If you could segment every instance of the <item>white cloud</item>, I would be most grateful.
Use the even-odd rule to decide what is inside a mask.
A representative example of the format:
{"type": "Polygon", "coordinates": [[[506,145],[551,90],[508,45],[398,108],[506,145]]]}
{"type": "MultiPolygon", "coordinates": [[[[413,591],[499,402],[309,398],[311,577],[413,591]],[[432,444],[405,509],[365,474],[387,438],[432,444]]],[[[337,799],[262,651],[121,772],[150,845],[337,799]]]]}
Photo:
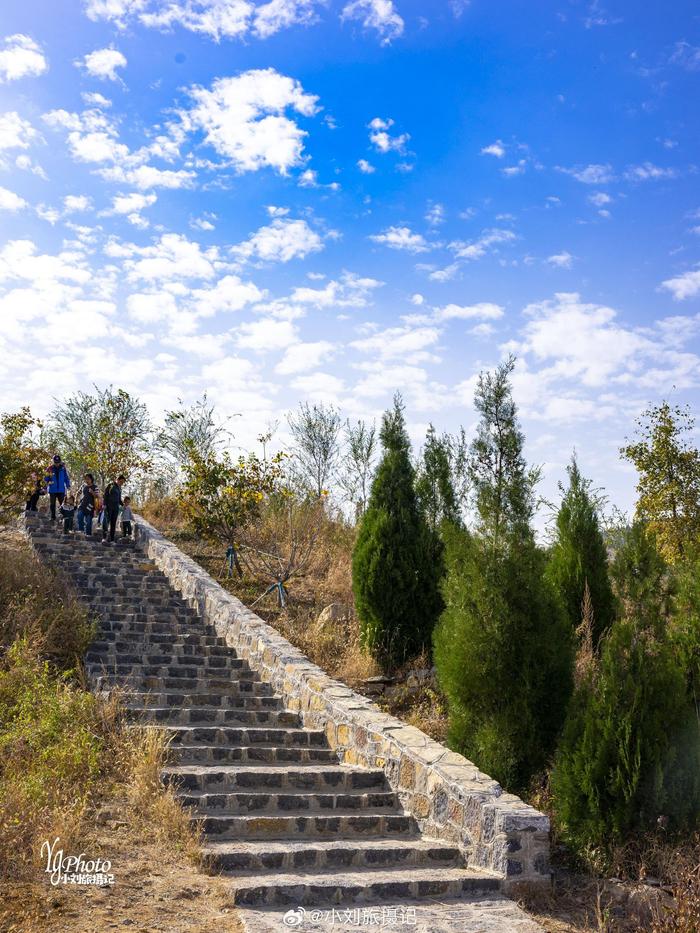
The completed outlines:
{"type": "Polygon", "coordinates": [[[386,119],[374,117],[367,126],[370,130],[370,141],[380,153],[386,153],[393,150],[402,153],[405,151],[405,145],[410,139],[410,135],[406,133],[401,134],[392,137],[388,131],[394,124],[394,120],[390,118],[386,119]]]}
{"type": "Polygon", "coordinates": [[[660,287],[668,291],[673,295],[674,299],[678,301],[693,297],[700,292],[700,269],[694,269],[664,281],[660,287]]]}
{"type": "Polygon", "coordinates": [[[664,168],[657,166],[648,161],[638,165],[628,167],[625,172],[625,179],[635,182],[651,180],[670,179],[677,176],[677,171],[672,168],[664,168]]]}
{"type": "Polygon", "coordinates": [[[415,253],[428,251],[431,247],[422,235],[412,232],[410,228],[406,226],[391,226],[379,234],[371,235],[369,238],[374,242],[385,245],[396,250],[404,250],[415,253]]]}
{"type": "Polygon", "coordinates": [[[92,205],[91,199],[87,196],[83,195],[69,195],[64,197],[63,201],[65,213],[84,212],[90,209],[92,205]]]}
{"type": "Polygon", "coordinates": [[[185,236],[173,233],[167,233],[149,247],[138,247],[132,244],[121,244],[113,240],[104,250],[112,258],[124,258],[124,267],[127,272],[129,280],[162,281],[189,279],[211,279],[223,265],[219,260],[216,248],[203,250],[199,244],[188,240],[185,236]]]}
{"type": "Polygon", "coordinates": [[[284,356],[274,369],[279,375],[287,375],[300,373],[315,369],[324,363],[332,353],[335,345],[328,341],[323,340],[296,344],[288,348],[284,356]]]}
{"type": "Polygon", "coordinates": [[[571,269],[574,257],[568,251],[563,251],[560,253],[552,255],[547,258],[547,263],[553,266],[560,268],[571,269]]]}
{"type": "Polygon", "coordinates": [[[309,118],[318,111],[317,96],[305,93],[299,81],[280,74],[272,68],[252,70],[235,77],[220,78],[215,80],[210,90],[200,87],[192,87],[189,92],[195,103],[194,108],[181,113],[184,129],[201,130],[207,143],[220,155],[228,159],[238,172],[255,171],[264,167],[270,167],[283,174],[302,162],[303,140],[307,134],[286,114],[289,109],[309,118]]]}
{"type": "Polygon", "coordinates": [[[250,33],[264,39],[283,29],[296,25],[309,25],[317,19],[316,10],[325,0],[269,0],[255,3],[247,0],[169,0],[84,0],[87,14],[93,20],[108,19],[123,30],[131,19],[137,19],[145,26],[165,30],[178,26],[199,34],[208,36],[217,42],[225,38],[243,38],[250,33]]]}
{"type": "Polygon", "coordinates": [[[48,71],[48,64],[40,47],[31,37],[21,34],[6,37],[3,41],[5,47],[0,50],[0,83],[16,80],[28,76],[38,76],[48,71]]]}
{"type": "Polygon", "coordinates": [[[383,359],[400,358],[405,361],[411,363],[419,362],[428,359],[434,362],[434,357],[425,350],[439,341],[441,331],[437,327],[427,326],[406,326],[402,327],[390,327],[364,338],[352,342],[351,346],[359,351],[373,354],[383,359]]]}
{"type": "Polygon", "coordinates": [[[141,165],[136,168],[124,170],[120,165],[112,168],[101,170],[100,174],[108,181],[130,184],[141,190],[146,190],[158,187],[170,189],[190,188],[196,173],[184,169],[178,170],[164,170],[148,165],[141,165]]]}
{"type": "Polygon", "coordinates": [[[287,262],[296,258],[301,258],[323,249],[323,242],[320,236],[310,228],[305,220],[289,220],[277,218],[271,224],[262,227],[246,241],[232,248],[234,254],[245,259],[278,262],[287,262]]]}
{"type": "Polygon", "coordinates": [[[27,202],[15,193],[3,187],[0,187],[0,210],[12,212],[16,212],[27,207],[27,202]]]}
{"type": "Polygon", "coordinates": [[[208,213],[201,217],[191,218],[190,221],[190,226],[191,228],[209,232],[215,230],[215,224],[212,222],[216,219],[216,215],[208,213]]]}
{"type": "Polygon", "coordinates": [[[342,9],[341,20],[359,20],[365,29],[373,29],[378,33],[382,45],[387,45],[394,39],[402,35],[404,28],[404,21],[395,8],[392,0],[352,0],[342,9]]]}
{"type": "Polygon", "coordinates": [[[600,208],[612,202],[612,199],[610,195],[604,192],[595,192],[588,196],[588,201],[595,206],[600,208]]]}
{"type": "Polygon", "coordinates": [[[478,304],[462,306],[455,304],[449,304],[444,307],[436,309],[434,313],[435,319],[439,321],[445,321],[454,319],[475,320],[487,321],[500,319],[504,313],[504,307],[491,302],[479,302],[478,304]]]}
{"type": "Polygon", "coordinates": [[[366,307],[372,292],[384,284],[380,281],[372,278],[360,276],[354,273],[344,272],[340,280],[331,280],[321,290],[307,287],[295,287],[288,301],[294,305],[312,306],[319,308],[342,307],[366,307]]]}
{"type": "Polygon", "coordinates": [[[558,171],[571,176],[583,184],[600,185],[606,184],[614,180],[614,176],[611,165],[607,164],[591,164],[584,166],[577,166],[570,168],[558,167],[558,171]]]}
{"type": "Polygon", "coordinates": [[[439,203],[434,203],[429,206],[425,216],[426,221],[432,226],[438,226],[445,221],[445,208],[443,204],[439,203]]]}
{"type": "Polygon", "coordinates": [[[483,231],[481,235],[477,240],[469,242],[456,241],[450,244],[450,248],[454,251],[455,255],[458,259],[473,260],[480,259],[496,245],[511,242],[517,239],[516,234],[507,229],[491,228],[483,231]]]}
{"type": "Polygon", "coordinates": [[[18,113],[13,111],[0,114],[0,151],[16,148],[25,149],[29,148],[31,141],[37,137],[37,132],[29,122],[20,117],[18,113]]]}
{"type": "Polygon", "coordinates": [[[87,54],[84,58],[75,62],[76,66],[84,68],[87,73],[102,80],[108,80],[115,81],[119,79],[116,69],[127,67],[127,58],[114,47],[95,50],[87,54]]]}
{"type": "Polygon", "coordinates": [[[376,171],[375,167],[365,159],[361,159],[357,161],[357,166],[363,174],[371,174],[376,171]]]}
{"type": "Polygon", "coordinates": [[[499,159],[504,157],[506,150],[500,138],[493,143],[481,149],[481,154],[492,155],[499,159]]]}
{"type": "Polygon", "coordinates": [[[236,342],[239,347],[261,352],[282,350],[297,342],[297,329],[291,322],[278,320],[273,318],[262,318],[261,320],[243,323],[237,331],[236,342]]]}
{"type": "Polygon", "coordinates": [[[525,327],[524,338],[519,344],[517,351],[532,354],[537,360],[549,362],[554,369],[549,373],[549,378],[579,379],[585,386],[605,386],[611,378],[625,371],[639,371],[639,356],[647,353],[655,347],[647,337],[617,323],[617,312],[609,307],[582,302],[577,293],[558,293],[554,299],[528,305],[523,311],[531,320],[525,327]]]}
{"type": "Polygon", "coordinates": [[[152,206],[156,201],[158,197],[154,194],[150,194],[133,193],[126,195],[118,195],[114,197],[111,209],[105,214],[127,215],[135,213],[139,213],[146,208],[152,206]]]}
{"type": "Polygon", "coordinates": [[[106,109],[112,107],[112,102],[101,94],[97,92],[83,92],[81,96],[83,100],[88,107],[92,107],[106,109]]]}
{"type": "Polygon", "coordinates": [[[340,394],[344,391],[345,385],[341,378],[327,373],[318,372],[305,376],[300,376],[293,380],[291,386],[303,393],[305,397],[311,400],[320,400],[326,402],[330,401],[336,405],[340,405],[340,394]]]}
{"type": "Polygon", "coordinates": [[[676,44],[673,52],[670,57],[669,62],[682,67],[689,71],[695,71],[700,70],[700,47],[695,47],[691,45],[686,41],[679,41],[676,44]]]}
{"type": "Polygon", "coordinates": [[[208,317],[219,312],[232,312],[239,311],[247,305],[262,301],[265,295],[253,282],[243,282],[237,275],[225,275],[212,288],[193,290],[192,297],[194,304],[194,312],[200,317],[208,317]]]}
{"type": "Polygon", "coordinates": [[[325,0],[270,0],[256,8],[253,23],[253,31],[259,38],[267,38],[283,29],[296,25],[310,25],[317,20],[316,8],[325,0]]]}

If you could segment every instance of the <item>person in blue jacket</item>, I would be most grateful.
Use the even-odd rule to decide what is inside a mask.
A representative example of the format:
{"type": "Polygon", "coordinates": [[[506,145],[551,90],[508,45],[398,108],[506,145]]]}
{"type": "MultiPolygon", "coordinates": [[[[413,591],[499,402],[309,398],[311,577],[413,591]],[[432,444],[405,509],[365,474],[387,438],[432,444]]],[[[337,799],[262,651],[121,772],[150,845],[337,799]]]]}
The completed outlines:
{"type": "Polygon", "coordinates": [[[71,487],[70,478],[67,469],[59,454],[55,454],[45,480],[50,499],[50,511],[51,521],[56,521],[56,501],[62,506],[67,490],[71,487]]]}

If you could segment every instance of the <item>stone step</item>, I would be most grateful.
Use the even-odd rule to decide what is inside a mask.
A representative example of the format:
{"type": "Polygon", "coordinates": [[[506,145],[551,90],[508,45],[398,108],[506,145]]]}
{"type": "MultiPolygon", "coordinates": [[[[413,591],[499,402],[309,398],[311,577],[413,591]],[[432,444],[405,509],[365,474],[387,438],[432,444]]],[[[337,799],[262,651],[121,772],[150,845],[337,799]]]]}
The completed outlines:
{"type": "Polygon", "coordinates": [[[176,638],[212,634],[198,621],[187,622],[185,617],[180,617],[173,613],[167,613],[135,611],[127,613],[110,613],[108,618],[104,619],[101,625],[100,633],[109,632],[139,635],[144,638],[155,634],[166,635],[176,638]]]}
{"type": "Polygon", "coordinates": [[[162,773],[163,780],[189,790],[213,790],[222,791],[246,789],[266,789],[283,791],[298,790],[338,791],[383,789],[389,787],[384,772],[378,769],[363,769],[338,764],[333,765],[292,765],[274,766],[255,764],[211,765],[207,766],[183,765],[165,768],[162,773]]]}
{"type": "Polygon", "coordinates": [[[172,658],[225,658],[232,661],[239,661],[234,652],[225,645],[203,645],[180,638],[172,641],[154,641],[150,639],[138,641],[133,641],[121,639],[103,639],[99,631],[96,638],[90,646],[89,651],[96,654],[113,656],[117,658],[158,654],[172,658]]]}
{"type": "Polygon", "coordinates": [[[100,644],[114,644],[118,649],[122,646],[132,646],[136,649],[146,645],[155,646],[179,647],[184,646],[221,648],[231,656],[236,656],[234,649],[227,646],[225,640],[216,636],[204,634],[196,634],[192,632],[157,632],[146,634],[141,632],[123,631],[114,631],[101,627],[97,633],[96,640],[91,647],[100,644]]]}
{"type": "Polygon", "coordinates": [[[201,745],[232,747],[239,746],[270,745],[281,747],[327,747],[325,731],[290,727],[280,728],[264,728],[239,726],[175,725],[167,725],[162,728],[174,748],[178,745],[201,745]]]}
{"type": "Polygon", "coordinates": [[[122,687],[138,692],[181,692],[191,694],[208,694],[219,693],[223,696],[249,695],[254,696],[272,696],[273,692],[270,685],[253,680],[232,680],[215,677],[206,677],[198,679],[175,677],[148,677],[133,674],[129,676],[98,672],[86,671],[91,682],[97,690],[108,690],[114,687],[122,687]]]}
{"type": "MultiPolygon", "coordinates": [[[[201,694],[176,692],[155,692],[127,690],[125,704],[144,709],[156,708],[185,709],[193,707],[221,710],[231,708],[251,710],[285,711],[281,697],[276,696],[241,693],[230,694],[220,693],[201,694]]],[[[259,688],[266,686],[252,682],[245,685],[259,688]]]]}
{"type": "Polygon", "coordinates": [[[199,666],[195,661],[188,662],[180,661],[169,664],[132,664],[117,662],[110,659],[100,660],[95,659],[90,661],[85,665],[89,675],[112,674],[118,677],[140,678],[144,680],[155,678],[172,679],[177,679],[181,681],[199,681],[211,677],[223,679],[228,675],[238,681],[252,681],[256,675],[249,669],[242,668],[238,669],[232,664],[216,666],[210,662],[199,666]]]}
{"type": "Polygon", "coordinates": [[[312,746],[308,747],[266,745],[260,744],[249,746],[235,746],[231,747],[216,745],[192,744],[194,745],[175,745],[170,747],[168,753],[169,762],[173,764],[222,764],[226,763],[285,764],[338,764],[338,756],[332,749],[312,746]]]}
{"type": "Polygon", "coordinates": [[[205,842],[202,847],[204,863],[208,870],[219,872],[302,872],[335,869],[409,867],[457,868],[463,866],[464,859],[458,847],[425,838],[410,837],[397,839],[354,839],[350,842],[344,839],[271,842],[267,841],[205,842]]]}
{"type": "Polygon", "coordinates": [[[135,650],[134,645],[120,646],[110,643],[93,642],[85,657],[86,662],[104,664],[111,666],[127,665],[160,666],[208,667],[219,670],[250,670],[246,661],[235,657],[230,653],[209,653],[209,649],[193,646],[180,650],[170,647],[166,651],[160,646],[146,644],[143,651],[135,650]]]}
{"type": "Polygon", "coordinates": [[[377,811],[387,812],[399,810],[398,799],[393,791],[354,791],[343,793],[298,792],[294,793],[234,792],[214,793],[210,792],[200,793],[178,789],[177,796],[183,805],[195,808],[197,812],[216,815],[239,815],[243,814],[276,815],[297,814],[306,815],[377,811]]]}
{"type": "Polygon", "coordinates": [[[464,868],[431,868],[415,867],[347,872],[343,869],[320,871],[313,874],[302,872],[277,875],[266,873],[237,878],[230,883],[235,905],[246,906],[280,905],[309,906],[313,905],[326,906],[383,900],[398,905],[410,898],[438,898],[472,896],[498,891],[500,883],[498,877],[464,868]]]}
{"type": "Polygon", "coordinates": [[[337,837],[341,835],[350,839],[358,837],[394,836],[417,832],[412,816],[401,813],[378,811],[335,810],[330,814],[315,813],[311,814],[269,815],[204,814],[195,811],[190,819],[213,841],[244,839],[275,839],[279,841],[299,837],[337,837]]]}
{"type": "Polygon", "coordinates": [[[235,724],[259,726],[284,726],[299,727],[301,723],[297,713],[282,709],[252,709],[245,707],[214,708],[210,707],[169,707],[137,706],[126,703],[127,717],[131,720],[150,722],[158,724],[176,724],[180,725],[195,724],[235,724]]]}

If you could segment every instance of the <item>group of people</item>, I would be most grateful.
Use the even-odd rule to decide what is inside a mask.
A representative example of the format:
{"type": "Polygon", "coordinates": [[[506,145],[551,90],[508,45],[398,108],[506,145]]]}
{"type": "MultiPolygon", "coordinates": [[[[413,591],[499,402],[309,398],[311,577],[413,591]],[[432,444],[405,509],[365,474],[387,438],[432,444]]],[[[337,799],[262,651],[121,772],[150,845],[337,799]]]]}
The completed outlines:
{"type": "Polygon", "coordinates": [[[108,483],[101,494],[91,473],[84,474],[83,482],[77,497],[71,491],[71,482],[67,467],[57,453],[43,479],[36,473],[32,474],[30,486],[27,496],[26,511],[37,512],[40,498],[44,495],[49,494],[50,519],[57,522],[57,510],[63,522],[63,534],[76,534],[73,523],[77,522],[77,532],[92,537],[94,520],[97,519],[97,527],[101,529],[103,543],[107,544],[115,542],[117,522],[121,524],[122,537],[132,536],[133,515],[129,496],[122,497],[122,487],[126,478],[122,475],[108,483]]]}

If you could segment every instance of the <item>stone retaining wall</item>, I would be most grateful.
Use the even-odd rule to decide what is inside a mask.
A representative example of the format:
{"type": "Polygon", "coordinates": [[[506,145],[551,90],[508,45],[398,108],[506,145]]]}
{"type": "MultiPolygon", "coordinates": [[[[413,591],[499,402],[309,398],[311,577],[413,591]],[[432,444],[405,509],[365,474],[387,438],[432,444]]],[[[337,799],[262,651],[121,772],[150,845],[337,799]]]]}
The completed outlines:
{"type": "Polygon", "coordinates": [[[323,728],[342,762],[383,769],[406,810],[412,814],[425,834],[460,844],[471,866],[500,874],[506,892],[525,886],[549,883],[549,818],[504,790],[468,760],[429,738],[424,733],[381,711],[374,703],[330,677],[253,612],[225,590],[197,564],[148,523],[138,517],[135,526],[136,541],[179,591],[255,671],[285,699],[287,707],[300,713],[305,726],[323,728]]]}

